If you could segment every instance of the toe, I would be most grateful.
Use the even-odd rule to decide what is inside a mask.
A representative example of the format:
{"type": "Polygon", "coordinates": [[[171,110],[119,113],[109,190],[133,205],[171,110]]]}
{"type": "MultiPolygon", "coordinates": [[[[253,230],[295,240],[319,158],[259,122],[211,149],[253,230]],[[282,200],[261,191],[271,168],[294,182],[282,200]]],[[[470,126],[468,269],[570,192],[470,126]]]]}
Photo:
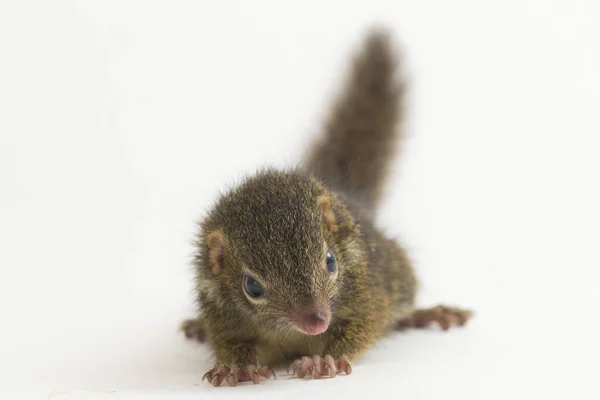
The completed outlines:
{"type": "Polygon", "coordinates": [[[459,310],[458,313],[458,325],[460,326],[464,326],[468,320],[472,316],[472,312],[468,310],[459,310]]]}
{"type": "Polygon", "coordinates": [[[213,367],[213,368],[203,375],[202,380],[203,382],[205,379],[210,383],[212,383],[215,375],[221,366],[221,364],[220,363],[216,363],[213,367]]]}
{"type": "Polygon", "coordinates": [[[216,373],[216,375],[215,373],[211,382],[214,387],[219,387],[222,381],[222,377],[220,374],[216,373]]]}
{"type": "Polygon", "coordinates": [[[343,372],[347,375],[349,375],[352,373],[352,369],[351,365],[347,356],[343,355],[338,361],[338,365],[337,366],[339,371],[343,372]]]}
{"type": "Polygon", "coordinates": [[[231,387],[235,387],[237,384],[239,380],[239,367],[234,364],[229,367],[228,382],[231,387]]]}
{"type": "Polygon", "coordinates": [[[312,374],[313,378],[318,379],[322,378],[323,364],[323,360],[319,355],[315,355],[312,360],[313,364],[312,369],[312,374]]]}
{"type": "Polygon", "coordinates": [[[438,324],[442,330],[446,331],[449,329],[451,322],[451,318],[447,316],[440,316],[437,320],[438,324]]]}
{"type": "Polygon", "coordinates": [[[337,369],[335,361],[331,355],[326,355],[324,361],[324,367],[327,372],[331,378],[335,378],[337,374],[337,369]]]}
{"type": "Polygon", "coordinates": [[[298,369],[300,365],[302,360],[301,359],[297,359],[288,367],[287,372],[289,375],[291,369],[293,376],[296,374],[298,369]]]}
{"type": "Polygon", "coordinates": [[[247,371],[250,378],[254,384],[256,384],[260,383],[260,375],[256,366],[252,365],[251,365],[247,367],[247,371]]]}
{"type": "Polygon", "coordinates": [[[220,386],[224,378],[225,379],[229,374],[229,369],[228,367],[224,365],[220,365],[214,374],[213,373],[212,382],[213,386],[220,386]]]}
{"type": "Polygon", "coordinates": [[[272,375],[276,380],[276,375],[273,369],[268,367],[259,367],[258,370],[259,374],[266,379],[270,379],[272,375]]]}
{"type": "Polygon", "coordinates": [[[308,371],[312,366],[313,362],[311,358],[307,357],[302,357],[300,364],[297,370],[298,377],[303,379],[306,375],[308,371]]]}

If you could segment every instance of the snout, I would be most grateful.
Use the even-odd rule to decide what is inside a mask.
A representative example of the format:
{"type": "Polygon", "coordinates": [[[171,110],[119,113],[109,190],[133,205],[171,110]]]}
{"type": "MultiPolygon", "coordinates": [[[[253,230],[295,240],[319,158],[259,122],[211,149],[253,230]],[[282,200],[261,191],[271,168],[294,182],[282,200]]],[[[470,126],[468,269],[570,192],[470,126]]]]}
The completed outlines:
{"type": "Polygon", "coordinates": [[[300,313],[297,318],[295,318],[292,324],[297,330],[309,335],[317,335],[323,333],[328,329],[331,318],[331,312],[329,308],[325,307],[315,307],[317,308],[312,308],[300,313]]]}

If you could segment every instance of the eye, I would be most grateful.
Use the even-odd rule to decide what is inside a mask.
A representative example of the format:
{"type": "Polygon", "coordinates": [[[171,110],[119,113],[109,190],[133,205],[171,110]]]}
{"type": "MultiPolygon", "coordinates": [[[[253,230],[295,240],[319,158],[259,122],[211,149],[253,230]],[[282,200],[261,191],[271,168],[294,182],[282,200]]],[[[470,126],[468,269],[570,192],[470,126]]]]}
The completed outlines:
{"type": "Polygon", "coordinates": [[[258,299],[264,297],[265,291],[261,284],[256,280],[250,276],[246,275],[244,277],[244,288],[247,293],[250,297],[254,299],[258,299]]]}
{"type": "Polygon", "coordinates": [[[336,259],[334,253],[330,250],[327,251],[326,259],[327,269],[328,273],[333,273],[337,268],[337,264],[336,259]]]}

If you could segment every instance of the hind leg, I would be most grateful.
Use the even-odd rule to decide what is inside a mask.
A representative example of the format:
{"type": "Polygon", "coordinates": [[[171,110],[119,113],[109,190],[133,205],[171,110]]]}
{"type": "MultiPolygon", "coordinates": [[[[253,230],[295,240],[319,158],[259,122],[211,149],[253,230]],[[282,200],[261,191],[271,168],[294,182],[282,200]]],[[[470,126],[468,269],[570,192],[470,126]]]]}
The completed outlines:
{"type": "Polygon", "coordinates": [[[443,330],[448,330],[452,325],[463,326],[473,314],[471,310],[466,310],[455,307],[450,307],[442,305],[439,305],[435,307],[426,309],[417,309],[408,317],[397,322],[396,327],[397,330],[403,330],[411,328],[420,329],[427,328],[433,322],[437,323],[443,330]]]}
{"type": "Polygon", "coordinates": [[[182,323],[180,328],[188,339],[195,339],[200,342],[205,342],[206,338],[206,333],[204,329],[204,324],[202,318],[192,319],[186,320],[182,323]]]}

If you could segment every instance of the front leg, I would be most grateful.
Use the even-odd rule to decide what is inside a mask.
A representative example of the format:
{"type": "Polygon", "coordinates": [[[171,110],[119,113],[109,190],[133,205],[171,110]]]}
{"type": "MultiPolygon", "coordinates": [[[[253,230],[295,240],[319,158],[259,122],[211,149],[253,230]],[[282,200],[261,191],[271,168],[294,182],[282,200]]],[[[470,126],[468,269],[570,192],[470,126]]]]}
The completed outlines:
{"type": "Polygon", "coordinates": [[[220,386],[223,380],[226,378],[230,386],[236,386],[238,382],[251,380],[255,384],[260,383],[261,378],[270,379],[271,375],[275,376],[274,371],[267,367],[260,366],[257,358],[255,349],[253,345],[248,343],[233,344],[229,343],[213,344],[219,361],[203,376],[203,380],[206,379],[214,386],[220,386]]]}

